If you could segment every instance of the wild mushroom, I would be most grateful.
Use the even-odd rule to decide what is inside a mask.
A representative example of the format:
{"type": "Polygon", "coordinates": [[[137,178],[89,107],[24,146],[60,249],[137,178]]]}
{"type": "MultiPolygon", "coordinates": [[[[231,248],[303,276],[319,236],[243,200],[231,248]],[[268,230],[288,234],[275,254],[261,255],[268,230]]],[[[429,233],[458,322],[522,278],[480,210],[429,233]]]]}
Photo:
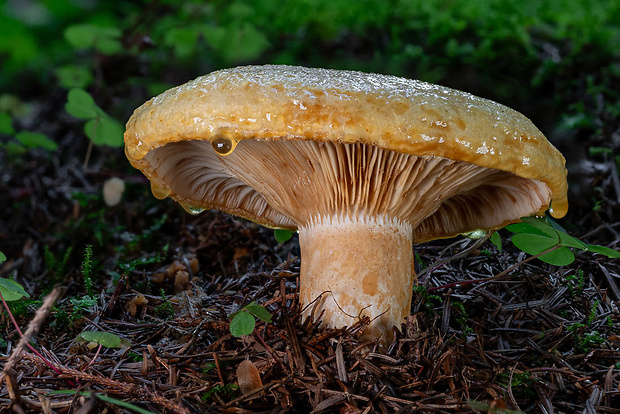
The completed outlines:
{"type": "Polygon", "coordinates": [[[496,229],[532,214],[542,214],[548,207],[554,217],[562,217],[567,209],[565,159],[526,117],[502,105],[455,90],[418,81],[376,74],[285,66],[250,66],[217,71],[162,93],[137,109],[127,124],[125,139],[127,158],[151,180],[152,193],[158,198],[171,197],[193,214],[206,209],[218,209],[270,227],[298,230],[301,250],[300,301],[305,306],[315,301],[326,325],[337,328],[352,324],[362,314],[373,319],[366,336],[390,340],[392,326],[400,324],[410,311],[414,270],[412,244],[480,229],[496,229]]]}
{"type": "Polygon", "coordinates": [[[107,206],[111,207],[115,206],[119,204],[123,194],[125,190],[125,184],[123,180],[117,177],[111,177],[104,182],[103,189],[103,197],[104,201],[107,206]]]}

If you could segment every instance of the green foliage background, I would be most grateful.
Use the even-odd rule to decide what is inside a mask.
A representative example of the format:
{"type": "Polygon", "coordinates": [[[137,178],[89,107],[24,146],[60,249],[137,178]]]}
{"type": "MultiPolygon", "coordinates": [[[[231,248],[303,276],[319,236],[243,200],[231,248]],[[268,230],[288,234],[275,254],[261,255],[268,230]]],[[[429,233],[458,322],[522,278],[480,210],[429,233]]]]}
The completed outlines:
{"type": "MultiPolygon", "coordinates": [[[[524,0],[517,2],[510,0],[312,0],[112,1],[32,0],[28,1],[5,1],[0,8],[0,146],[11,157],[39,148],[54,152],[68,134],[86,137],[96,146],[122,147],[122,126],[134,109],[159,92],[214,70],[235,65],[272,63],[348,69],[391,74],[443,84],[503,103],[526,114],[572,162],[590,156],[615,157],[620,164],[620,153],[612,138],[620,126],[620,0],[524,0]],[[55,124],[44,123],[32,118],[42,113],[55,124]]],[[[120,148],[111,156],[127,168],[120,148]]]]}
{"type": "MultiPolygon", "coordinates": [[[[551,100],[567,103],[578,87],[597,88],[619,80],[620,4],[617,0],[582,1],[566,0],[537,1],[483,0],[404,0],[382,1],[315,0],[281,1],[276,0],[146,1],[142,2],[45,0],[4,3],[0,20],[0,51],[3,69],[0,75],[0,89],[29,98],[50,90],[55,86],[89,88],[97,92],[96,100],[104,109],[113,108],[116,116],[126,118],[127,108],[139,104],[144,96],[157,93],[167,87],[222,67],[251,63],[278,63],[353,69],[388,73],[451,85],[504,101],[525,102],[534,88],[551,100]],[[575,70],[589,74],[586,85],[575,84],[585,80],[575,76],[575,70]]],[[[564,114],[575,112],[565,108],[564,114]]]]}

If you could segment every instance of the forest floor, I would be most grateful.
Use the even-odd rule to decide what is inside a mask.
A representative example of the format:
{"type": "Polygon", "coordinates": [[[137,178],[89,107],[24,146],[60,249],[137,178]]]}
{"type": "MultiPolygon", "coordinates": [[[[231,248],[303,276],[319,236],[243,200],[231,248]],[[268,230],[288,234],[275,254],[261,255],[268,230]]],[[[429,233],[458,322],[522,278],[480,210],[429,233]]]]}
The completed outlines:
{"type": "MultiPolygon", "coordinates": [[[[9,305],[23,333],[48,294],[58,287],[60,297],[47,314],[34,321],[38,331],[30,343],[43,357],[24,348],[11,366],[0,394],[0,411],[62,413],[109,412],[220,412],[224,413],[285,412],[393,413],[398,412],[467,412],[620,413],[620,263],[604,256],[578,252],[573,264],[559,268],[532,259],[509,243],[509,232],[501,231],[502,249],[465,238],[416,245],[418,281],[411,315],[395,331],[395,341],[385,349],[359,339],[367,321],[361,320],[349,329],[325,330],[318,321],[301,321],[297,292],[300,258],[297,237],[279,245],[270,229],[212,211],[192,217],[169,200],[161,201],[152,198],[147,181],[129,166],[120,150],[95,147],[86,166],[86,139],[56,126],[48,113],[50,135],[57,137],[61,147],[53,153],[38,149],[0,163],[0,249],[7,257],[0,274],[20,282],[31,297],[9,305]],[[258,322],[252,334],[238,338],[230,335],[229,316],[252,301],[268,309],[273,323],[258,322]],[[259,371],[262,386],[246,396],[239,389],[237,368],[247,358],[259,371]],[[112,176],[121,178],[127,186],[121,204],[107,208],[100,193],[104,182],[112,176]],[[82,332],[97,330],[123,338],[123,348],[105,347],[76,339],[82,332]]],[[[574,206],[564,224],[572,235],[588,243],[616,247],[620,236],[620,193],[614,161],[601,156],[590,161],[572,194],[574,206]],[[599,201],[591,207],[592,190],[599,201]]],[[[21,338],[5,311],[1,318],[3,362],[15,353],[21,338]]]]}

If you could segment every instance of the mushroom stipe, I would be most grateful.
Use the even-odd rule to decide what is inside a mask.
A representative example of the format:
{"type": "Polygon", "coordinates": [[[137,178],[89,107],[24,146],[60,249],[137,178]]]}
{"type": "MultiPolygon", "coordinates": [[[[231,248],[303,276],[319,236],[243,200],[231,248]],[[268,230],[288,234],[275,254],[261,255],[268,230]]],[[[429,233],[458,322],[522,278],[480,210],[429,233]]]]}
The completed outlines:
{"type": "Polygon", "coordinates": [[[532,214],[542,214],[551,206],[551,214],[559,218],[567,212],[565,159],[526,117],[500,104],[440,86],[388,76],[356,72],[283,66],[249,66],[215,72],[163,93],[137,109],[127,124],[125,139],[127,159],[150,179],[153,193],[157,198],[172,197],[193,214],[208,209],[219,209],[273,228],[298,229],[301,250],[300,301],[303,306],[317,300],[325,326],[338,327],[352,325],[362,314],[372,319],[364,337],[377,338],[384,344],[391,340],[392,326],[399,326],[409,313],[414,277],[412,244],[481,229],[496,229],[532,214]]]}

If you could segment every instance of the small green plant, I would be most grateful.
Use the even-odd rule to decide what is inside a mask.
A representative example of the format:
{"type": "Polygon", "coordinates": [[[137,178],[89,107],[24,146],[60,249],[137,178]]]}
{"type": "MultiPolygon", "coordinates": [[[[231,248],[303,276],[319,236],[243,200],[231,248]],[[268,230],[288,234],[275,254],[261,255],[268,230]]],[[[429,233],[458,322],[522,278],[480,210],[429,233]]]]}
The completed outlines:
{"type": "Polygon", "coordinates": [[[5,301],[10,302],[17,301],[25,297],[29,298],[30,296],[23,288],[21,284],[11,279],[0,278],[0,292],[5,301]]]}
{"type": "Polygon", "coordinates": [[[464,305],[460,302],[454,302],[453,305],[456,309],[458,313],[456,320],[460,327],[462,334],[466,335],[470,334],[474,332],[472,328],[468,326],[469,318],[464,305]]]}
{"type": "Polygon", "coordinates": [[[91,349],[97,346],[97,350],[95,354],[88,365],[89,367],[96,360],[103,347],[110,348],[127,348],[131,345],[130,341],[108,332],[96,331],[87,331],[82,333],[76,338],[76,342],[81,343],[87,343],[88,348],[91,349]]]}
{"type": "Polygon", "coordinates": [[[13,134],[15,131],[12,124],[12,119],[9,113],[3,111],[1,112],[0,113],[0,134],[9,135],[13,134]]]}
{"type": "MultiPolygon", "coordinates": [[[[0,298],[3,306],[20,337],[23,338],[22,332],[7,302],[9,301],[13,302],[22,303],[21,299],[25,297],[30,297],[20,284],[12,280],[0,278],[0,298]]],[[[54,365],[42,355],[29,343],[25,345],[35,354],[40,357],[42,361],[57,373],[60,373],[54,365]]],[[[0,264],[6,261],[6,256],[0,251],[0,264]]]]}
{"type": "Polygon", "coordinates": [[[94,193],[72,192],[71,197],[80,207],[82,213],[73,224],[71,231],[67,230],[67,232],[63,234],[63,238],[71,239],[74,234],[83,231],[87,231],[97,242],[95,246],[103,247],[110,243],[112,238],[121,233],[124,229],[124,225],[112,225],[106,218],[107,208],[103,202],[103,196],[99,193],[94,193]]]}
{"type": "Polygon", "coordinates": [[[55,330],[59,332],[63,332],[70,327],[73,322],[73,318],[65,306],[55,306],[52,313],[54,320],[50,322],[50,327],[55,330]]]}
{"type": "Polygon", "coordinates": [[[119,267],[123,272],[127,274],[132,272],[139,267],[146,266],[150,264],[158,264],[163,260],[158,255],[153,257],[142,257],[131,261],[126,263],[119,263],[119,267]]]}
{"type": "Polygon", "coordinates": [[[600,335],[598,331],[593,331],[585,334],[580,340],[578,344],[579,349],[585,352],[589,351],[592,347],[600,345],[605,342],[605,338],[600,335]]]}
{"type": "Polygon", "coordinates": [[[72,319],[77,319],[82,316],[83,313],[93,313],[94,309],[97,304],[97,299],[92,297],[88,295],[86,295],[78,299],[74,298],[70,299],[70,303],[73,305],[73,309],[74,313],[72,315],[72,319]]]}
{"type": "Polygon", "coordinates": [[[98,26],[91,24],[76,24],[67,27],[64,32],[65,39],[76,49],[88,49],[92,48],[101,53],[106,54],[114,54],[122,51],[122,45],[120,41],[121,31],[118,27],[110,27],[98,26]]]}
{"type": "Polygon", "coordinates": [[[80,88],[81,89],[87,88],[92,82],[94,78],[90,70],[82,65],[80,64],[69,64],[58,67],[54,71],[60,86],[66,89],[80,88]]]}
{"type": "Polygon", "coordinates": [[[431,294],[426,287],[421,285],[413,286],[413,292],[420,294],[422,300],[423,300],[426,311],[431,315],[434,315],[435,312],[434,309],[437,304],[441,303],[441,297],[437,295],[431,294]]]}
{"type": "Polygon", "coordinates": [[[87,331],[81,333],[76,339],[77,342],[94,344],[108,348],[124,348],[129,347],[131,343],[127,340],[116,335],[108,332],[96,331],[87,331]]]}
{"type": "Polygon", "coordinates": [[[602,154],[606,154],[613,155],[613,150],[612,148],[604,147],[588,147],[588,152],[590,156],[597,156],[602,154]]]}
{"type": "Polygon", "coordinates": [[[289,230],[278,229],[274,229],[274,236],[276,240],[279,244],[282,244],[287,241],[291,239],[293,235],[293,232],[289,230]]]}
{"type": "MultiPolygon", "coordinates": [[[[573,334],[573,338],[576,349],[583,352],[587,352],[594,346],[602,344],[605,340],[598,331],[594,330],[588,331],[587,328],[591,326],[596,317],[596,311],[600,303],[598,300],[593,302],[589,312],[584,322],[586,323],[574,323],[566,328],[567,330],[573,334]]],[[[613,326],[613,321],[611,321],[611,326],[613,326]]],[[[607,323],[609,324],[609,319],[607,319],[607,323]]]]}
{"type": "MultiPolygon", "coordinates": [[[[11,279],[0,278],[0,293],[5,302],[10,302],[17,301],[25,297],[29,298],[30,296],[24,289],[21,284],[11,279]]],[[[0,252],[0,264],[6,261],[6,257],[3,252],[0,252]]]]}
{"type": "Polygon", "coordinates": [[[206,402],[212,399],[214,395],[222,395],[231,397],[235,395],[239,387],[235,384],[232,383],[230,384],[217,385],[207,391],[201,396],[201,401],[206,402]]]}
{"type": "Polygon", "coordinates": [[[569,275],[564,278],[564,282],[568,290],[571,297],[573,298],[577,296],[581,296],[583,294],[584,284],[584,274],[583,270],[578,270],[575,275],[569,275]]]}
{"type": "Polygon", "coordinates": [[[213,370],[217,367],[215,363],[207,363],[201,368],[201,372],[203,373],[207,373],[213,370]]]}
{"type": "Polygon", "coordinates": [[[583,329],[586,325],[582,323],[574,323],[566,328],[570,332],[576,332],[579,330],[583,329]]]}
{"type": "Polygon", "coordinates": [[[552,220],[548,218],[522,217],[522,222],[506,226],[506,229],[514,233],[511,240],[514,245],[521,250],[538,258],[539,260],[553,265],[562,266],[570,264],[576,259],[571,249],[572,248],[604,255],[610,258],[620,258],[620,252],[603,246],[586,244],[575,238],[569,235],[556,223],[552,220]]]}
{"type": "Polygon", "coordinates": [[[47,245],[44,248],[44,260],[47,268],[49,272],[53,275],[57,277],[61,277],[64,273],[69,259],[71,255],[73,249],[72,247],[68,247],[61,259],[57,258],[47,245]]]}
{"type": "Polygon", "coordinates": [[[596,316],[596,309],[599,305],[600,301],[596,300],[592,305],[590,311],[590,312],[587,318],[586,323],[587,326],[591,325],[594,320],[596,316]]]}
{"type": "Polygon", "coordinates": [[[240,337],[246,335],[250,335],[254,330],[256,323],[256,317],[266,323],[272,323],[272,317],[268,310],[254,302],[251,302],[238,311],[230,315],[230,326],[229,328],[232,335],[236,337],[240,337]]]}
{"type": "Polygon", "coordinates": [[[85,287],[87,294],[94,297],[94,293],[92,279],[93,262],[92,257],[93,253],[92,249],[92,245],[85,245],[84,256],[81,268],[85,287]]]}
{"type": "Polygon", "coordinates": [[[142,362],[143,360],[143,355],[139,353],[135,352],[131,350],[127,350],[126,354],[125,352],[125,356],[129,361],[134,362],[142,362]]]}
{"type": "Polygon", "coordinates": [[[89,194],[77,191],[73,192],[72,191],[71,197],[72,201],[76,202],[81,208],[87,208],[91,202],[96,202],[99,198],[99,196],[95,194],[89,194]]]}
{"type": "Polygon", "coordinates": [[[414,253],[414,259],[417,264],[418,268],[422,270],[426,268],[428,264],[424,262],[424,260],[420,255],[415,252],[414,253]]]}
{"type": "Polygon", "coordinates": [[[570,315],[568,311],[564,309],[559,309],[557,313],[559,316],[565,319],[569,319],[570,315]]]}
{"type": "MultiPolygon", "coordinates": [[[[126,241],[123,246],[118,246],[117,251],[123,255],[130,251],[135,250],[145,243],[151,242],[165,223],[168,218],[168,214],[163,214],[162,216],[155,220],[151,226],[140,233],[136,235],[126,232],[122,235],[126,241]]],[[[166,257],[169,247],[167,243],[162,250],[162,254],[158,256],[162,259],[166,257]]]]}
{"type": "Polygon", "coordinates": [[[497,378],[497,383],[501,386],[505,388],[511,387],[514,393],[518,393],[526,395],[533,395],[535,391],[533,387],[534,383],[536,380],[531,373],[527,372],[517,373],[513,373],[512,378],[509,373],[504,372],[499,374],[497,378]]]}
{"type": "Polygon", "coordinates": [[[115,271],[108,271],[107,273],[109,277],[109,279],[112,283],[110,285],[106,290],[106,293],[111,294],[113,293],[116,288],[116,287],[122,278],[123,277],[119,272],[115,271]]]}
{"type": "Polygon", "coordinates": [[[14,139],[5,143],[0,143],[0,149],[4,149],[7,153],[9,155],[17,156],[23,154],[31,149],[37,148],[41,148],[51,152],[56,150],[59,145],[44,134],[38,132],[24,131],[17,132],[13,127],[11,116],[6,112],[2,111],[0,114],[0,134],[10,136],[14,139]]]}
{"type": "Polygon", "coordinates": [[[489,240],[498,250],[501,254],[502,246],[501,237],[497,231],[494,231],[489,238],[489,240]]]}
{"type": "Polygon", "coordinates": [[[27,318],[32,315],[32,311],[41,305],[42,301],[37,299],[32,298],[22,297],[21,299],[14,301],[8,302],[7,305],[14,317],[19,317],[27,318]]]}
{"type": "Polygon", "coordinates": [[[172,305],[165,295],[164,289],[161,289],[162,303],[155,308],[155,315],[160,318],[165,320],[170,318],[174,316],[174,309],[172,305]]]}
{"type": "Polygon", "coordinates": [[[105,145],[115,147],[119,147],[123,145],[123,127],[121,123],[111,117],[97,105],[92,97],[87,91],[77,88],[69,90],[65,110],[70,114],[76,118],[87,121],[84,127],[84,132],[94,145],[105,145]]]}
{"type": "Polygon", "coordinates": [[[581,323],[575,323],[566,328],[567,330],[573,334],[573,339],[575,344],[575,348],[582,352],[588,352],[593,346],[597,346],[605,342],[605,338],[602,337],[599,332],[595,330],[590,332],[586,332],[585,329],[588,325],[581,323]]]}

